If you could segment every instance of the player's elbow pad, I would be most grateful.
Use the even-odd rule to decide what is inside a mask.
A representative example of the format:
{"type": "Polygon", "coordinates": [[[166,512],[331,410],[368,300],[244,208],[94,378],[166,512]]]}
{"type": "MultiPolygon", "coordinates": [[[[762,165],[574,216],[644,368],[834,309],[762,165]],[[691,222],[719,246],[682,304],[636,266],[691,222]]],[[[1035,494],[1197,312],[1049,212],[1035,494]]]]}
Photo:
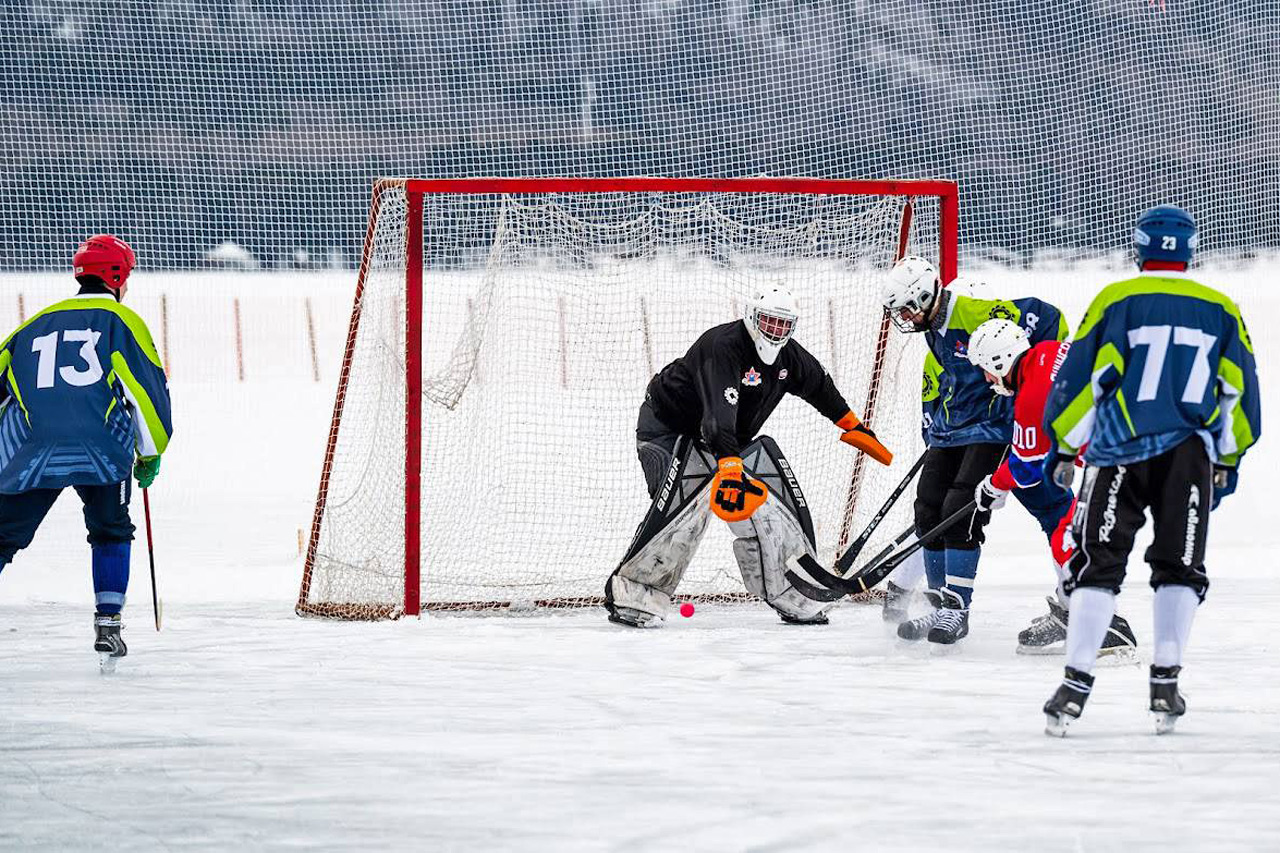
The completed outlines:
{"type": "Polygon", "coordinates": [[[1010,455],[1008,462],[1009,472],[1016,486],[1020,488],[1029,488],[1035,486],[1044,479],[1044,459],[1032,460],[1024,460],[1015,455],[1010,455]]]}

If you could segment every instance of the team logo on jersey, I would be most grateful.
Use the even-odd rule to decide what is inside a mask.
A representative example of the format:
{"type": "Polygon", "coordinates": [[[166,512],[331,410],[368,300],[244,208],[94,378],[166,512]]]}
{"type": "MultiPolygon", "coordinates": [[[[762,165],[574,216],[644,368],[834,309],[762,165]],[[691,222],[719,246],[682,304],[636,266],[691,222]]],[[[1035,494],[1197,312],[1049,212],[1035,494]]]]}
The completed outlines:
{"type": "Polygon", "coordinates": [[[955,343],[955,354],[962,358],[967,358],[967,343],[958,339],[955,343]]]}
{"type": "Polygon", "coordinates": [[[991,309],[989,313],[989,318],[994,319],[1003,319],[1015,321],[1013,313],[1007,305],[997,303],[991,309]]]}
{"type": "Polygon", "coordinates": [[[729,386],[724,391],[724,397],[729,404],[736,406],[739,399],[739,392],[735,387],[729,386]]]}
{"type": "Polygon", "coordinates": [[[784,368],[779,371],[779,372],[777,377],[779,381],[787,379],[788,374],[788,370],[784,368]]]}
{"type": "Polygon", "coordinates": [[[752,387],[760,385],[762,380],[761,374],[752,365],[742,377],[741,382],[744,386],[752,387]]]}

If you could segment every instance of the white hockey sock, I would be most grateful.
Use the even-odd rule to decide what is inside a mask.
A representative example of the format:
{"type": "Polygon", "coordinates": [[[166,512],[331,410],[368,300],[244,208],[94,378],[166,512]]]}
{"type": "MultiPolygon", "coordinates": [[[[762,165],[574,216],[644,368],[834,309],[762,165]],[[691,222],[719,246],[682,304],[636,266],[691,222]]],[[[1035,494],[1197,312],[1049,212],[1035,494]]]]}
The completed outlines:
{"type": "Polygon", "coordinates": [[[1109,590],[1090,587],[1080,587],[1073,592],[1070,599],[1068,626],[1066,644],[1066,666],[1088,673],[1092,673],[1097,656],[1115,612],[1115,595],[1109,590]]]}
{"type": "Polygon", "coordinates": [[[1154,650],[1153,665],[1160,667],[1180,666],[1199,601],[1196,592],[1190,587],[1178,585],[1163,585],[1156,590],[1153,603],[1154,619],[1154,650]]]}
{"type": "Polygon", "coordinates": [[[917,551],[896,569],[889,577],[889,581],[901,588],[908,590],[913,590],[925,572],[925,564],[922,551],[917,551]]]}

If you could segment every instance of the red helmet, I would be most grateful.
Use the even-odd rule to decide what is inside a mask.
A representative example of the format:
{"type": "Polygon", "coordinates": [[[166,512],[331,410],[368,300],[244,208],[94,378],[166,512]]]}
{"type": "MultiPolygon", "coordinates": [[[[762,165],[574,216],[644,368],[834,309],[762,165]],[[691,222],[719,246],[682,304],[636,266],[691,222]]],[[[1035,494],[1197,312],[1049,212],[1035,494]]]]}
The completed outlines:
{"type": "Polygon", "coordinates": [[[97,276],[109,289],[118,290],[124,286],[129,275],[137,263],[134,252],[128,244],[112,235],[101,234],[89,237],[78,248],[73,257],[74,274],[77,279],[83,276],[97,276]]]}

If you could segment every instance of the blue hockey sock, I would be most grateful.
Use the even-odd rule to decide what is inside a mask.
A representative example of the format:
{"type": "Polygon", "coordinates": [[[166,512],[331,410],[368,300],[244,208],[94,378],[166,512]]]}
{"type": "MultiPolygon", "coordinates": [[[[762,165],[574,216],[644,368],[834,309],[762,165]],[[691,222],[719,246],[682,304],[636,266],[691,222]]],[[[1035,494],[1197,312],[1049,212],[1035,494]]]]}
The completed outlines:
{"type": "Polygon", "coordinates": [[[945,551],[924,549],[923,551],[927,583],[929,589],[938,589],[946,584],[946,574],[945,551]]]}
{"type": "Polygon", "coordinates": [[[104,614],[119,614],[124,604],[129,577],[131,542],[112,542],[92,545],[92,570],[97,611],[104,614]]]}
{"type": "Polygon", "coordinates": [[[959,595],[966,609],[970,606],[981,549],[964,550],[956,549],[945,549],[946,578],[947,588],[959,595]]]}

